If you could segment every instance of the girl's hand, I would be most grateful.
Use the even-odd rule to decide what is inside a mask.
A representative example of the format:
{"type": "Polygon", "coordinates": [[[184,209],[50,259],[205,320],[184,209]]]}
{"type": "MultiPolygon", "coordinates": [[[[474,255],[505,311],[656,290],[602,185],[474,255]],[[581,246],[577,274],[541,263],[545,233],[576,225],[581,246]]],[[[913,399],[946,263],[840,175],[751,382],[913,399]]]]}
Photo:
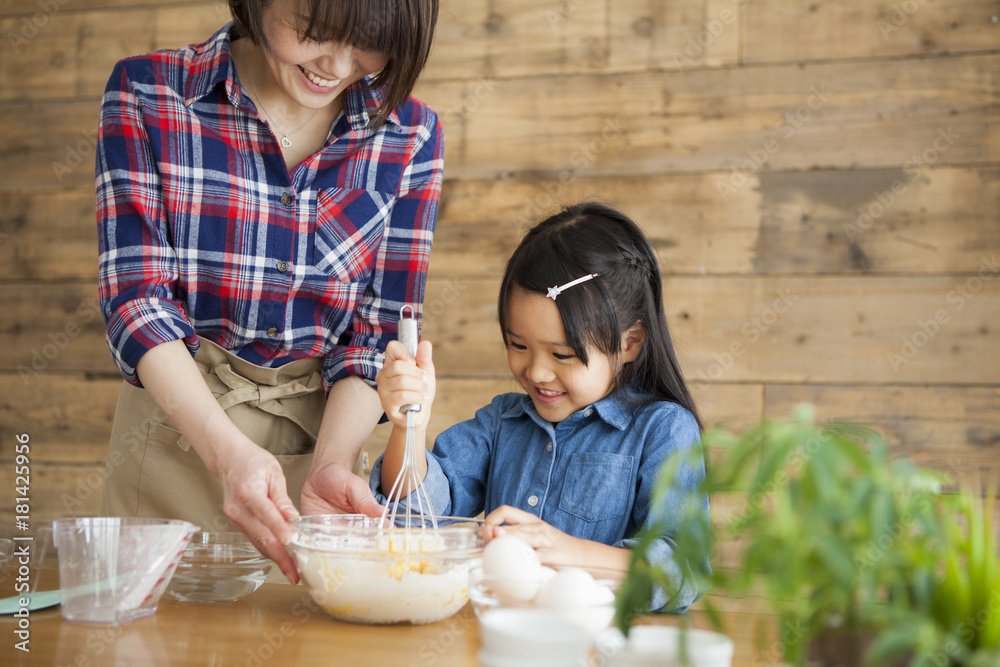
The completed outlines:
{"type": "Polygon", "coordinates": [[[432,361],[432,347],[430,342],[425,340],[418,344],[416,361],[399,341],[391,341],[387,346],[384,364],[376,379],[379,398],[387,418],[396,426],[406,427],[406,416],[399,411],[403,405],[414,404],[421,404],[421,411],[415,414],[415,422],[418,426],[427,424],[435,394],[436,384],[434,368],[432,361]]]}
{"type": "Polygon", "coordinates": [[[524,541],[534,548],[543,565],[583,565],[583,553],[586,547],[585,541],[571,536],[557,529],[534,515],[514,507],[505,505],[496,509],[485,517],[484,533],[485,539],[490,540],[501,535],[512,535],[524,541]]]}

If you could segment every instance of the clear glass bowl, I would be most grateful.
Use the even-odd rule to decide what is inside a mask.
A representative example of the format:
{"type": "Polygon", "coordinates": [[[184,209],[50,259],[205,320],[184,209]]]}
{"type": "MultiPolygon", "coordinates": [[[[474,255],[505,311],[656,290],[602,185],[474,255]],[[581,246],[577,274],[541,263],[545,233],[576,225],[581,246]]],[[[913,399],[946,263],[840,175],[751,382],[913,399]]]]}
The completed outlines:
{"type": "Polygon", "coordinates": [[[575,622],[593,637],[610,627],[615,615],[615,597],[626,575],[626,571],[603,568],[582,568],[566,565],[553,567],[556,575],[565,575],[568,570],[584,571],[590,575],[590,579],[584,579],[585,586],[571,580],[563,580],[567,585],[557,589],[543,590],[548,580],[555,580],[553,576],[531,581],[508,577],[492,577],[485,575],[481,567],[474,568],[470,574],[470,596],[476,615],[480,620],[492,610],[509,609],[536,610],[570,619],[575,622]]]}
{"type": "Polygon", "coordinates": [[[259,552],[248,538],[237,532],[197,532],[191,539],[177,567],[168,589],[171,596],[182,602],[222,602],[235,601],[256,591],[266,579],[273,563],[259,552]]]}
{"type": "Polygon", "coordinates": [[[335,618],[353,623],[376,624],[406,623],[417,624],[432,623],[450,617],[468,602],[469,573],[480,564],[484,542],[480,533],[483,521],[452,517],[437,517],[438,528],[434,529],[424,517],[412,517],[412,529],[382,527],[379,520],[361,515],[316,515],[291,520],[292,536],[288,549],[295,559],[303,582],[318,605],[335,618]]]}

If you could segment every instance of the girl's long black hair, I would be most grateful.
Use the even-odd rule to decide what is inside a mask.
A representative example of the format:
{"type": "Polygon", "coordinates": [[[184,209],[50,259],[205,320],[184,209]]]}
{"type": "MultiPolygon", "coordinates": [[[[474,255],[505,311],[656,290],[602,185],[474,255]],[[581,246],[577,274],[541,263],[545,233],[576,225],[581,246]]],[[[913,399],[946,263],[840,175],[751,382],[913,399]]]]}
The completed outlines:
{"type": "Polygon", "coordinates": [[[664,311],[662,283],[655,254],[642,230],[624,214],[602,203],[584,202],[566,208],[538,224],[527,233],[507,263],[498,298],[499,321],[503,338],[507,345],[508,298],[515,287],[545,295],[550,287],[559,286],[588,274],[599,274],[597,278],[576,285],[559,294],[555,302],[560,312],[568,343],[583,363],[588,364],[588,344],[614,360],[621,351],[622,334],[639,321],[645,327],[645,339],[638,357],[622,367],[615,380],[613,391],[628,390],[627,394],[640,400],[674,402],[691,412],[701,428],[702,423],[676,359],[664,311]]]}

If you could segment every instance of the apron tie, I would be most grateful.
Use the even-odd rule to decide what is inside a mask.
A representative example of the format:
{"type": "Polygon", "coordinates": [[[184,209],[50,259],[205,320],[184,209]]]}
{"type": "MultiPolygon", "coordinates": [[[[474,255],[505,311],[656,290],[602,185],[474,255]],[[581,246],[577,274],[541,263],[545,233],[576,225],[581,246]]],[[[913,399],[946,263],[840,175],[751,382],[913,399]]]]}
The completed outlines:
{"type": "MultiPolygon", "coordinates": [[[[281,399],[300,397],[322,391],[322,379],[318,372],[289,380],[277,385],[259,384],[239,374],[228,364],[218,364],[212,368],[211,373],[221,380],[230,390],[216,397],[224,411],[238,404],[247,404],[268,413],[288,419],[298,426],[315,441],[318,436],[318,429],[313,425],[315,421],[302,419],[298,411],[288,408],[281,399]]],[[[191,448],[190,442],[182,435],[177,444],[186,451],[191,448]]]]}

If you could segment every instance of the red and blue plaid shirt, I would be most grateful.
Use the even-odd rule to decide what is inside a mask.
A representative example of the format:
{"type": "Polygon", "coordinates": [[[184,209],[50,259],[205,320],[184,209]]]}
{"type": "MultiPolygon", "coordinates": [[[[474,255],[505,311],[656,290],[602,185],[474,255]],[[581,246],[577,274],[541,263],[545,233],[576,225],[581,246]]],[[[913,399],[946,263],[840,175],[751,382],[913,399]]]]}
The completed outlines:
{"type": "Polygon", "coordinates": [[[126,59],[115,66],[102,102],[97,151],[96,182],[100,256],[100,297],[113,359],[128,382],[139,385],[135,370],[139,358],[156,344],[183,338],[193,355],[201,335],[255,364],[272,368],[302,357],[324,357],[323,377],[326,387],[349,374],[374,382],[388,341],[395,338],[400,307],[410,305],[420,312],[442,178],[443,142],[437,115],[412,98],[375,131],[367,126],[380,101],[379,90],[368,91],[360,81],[345,92],[344,110],[334,122],[326,147],[288,172],[278,144],[240,84],[230,57],[231,23],[203,44],[126,59]]]}

